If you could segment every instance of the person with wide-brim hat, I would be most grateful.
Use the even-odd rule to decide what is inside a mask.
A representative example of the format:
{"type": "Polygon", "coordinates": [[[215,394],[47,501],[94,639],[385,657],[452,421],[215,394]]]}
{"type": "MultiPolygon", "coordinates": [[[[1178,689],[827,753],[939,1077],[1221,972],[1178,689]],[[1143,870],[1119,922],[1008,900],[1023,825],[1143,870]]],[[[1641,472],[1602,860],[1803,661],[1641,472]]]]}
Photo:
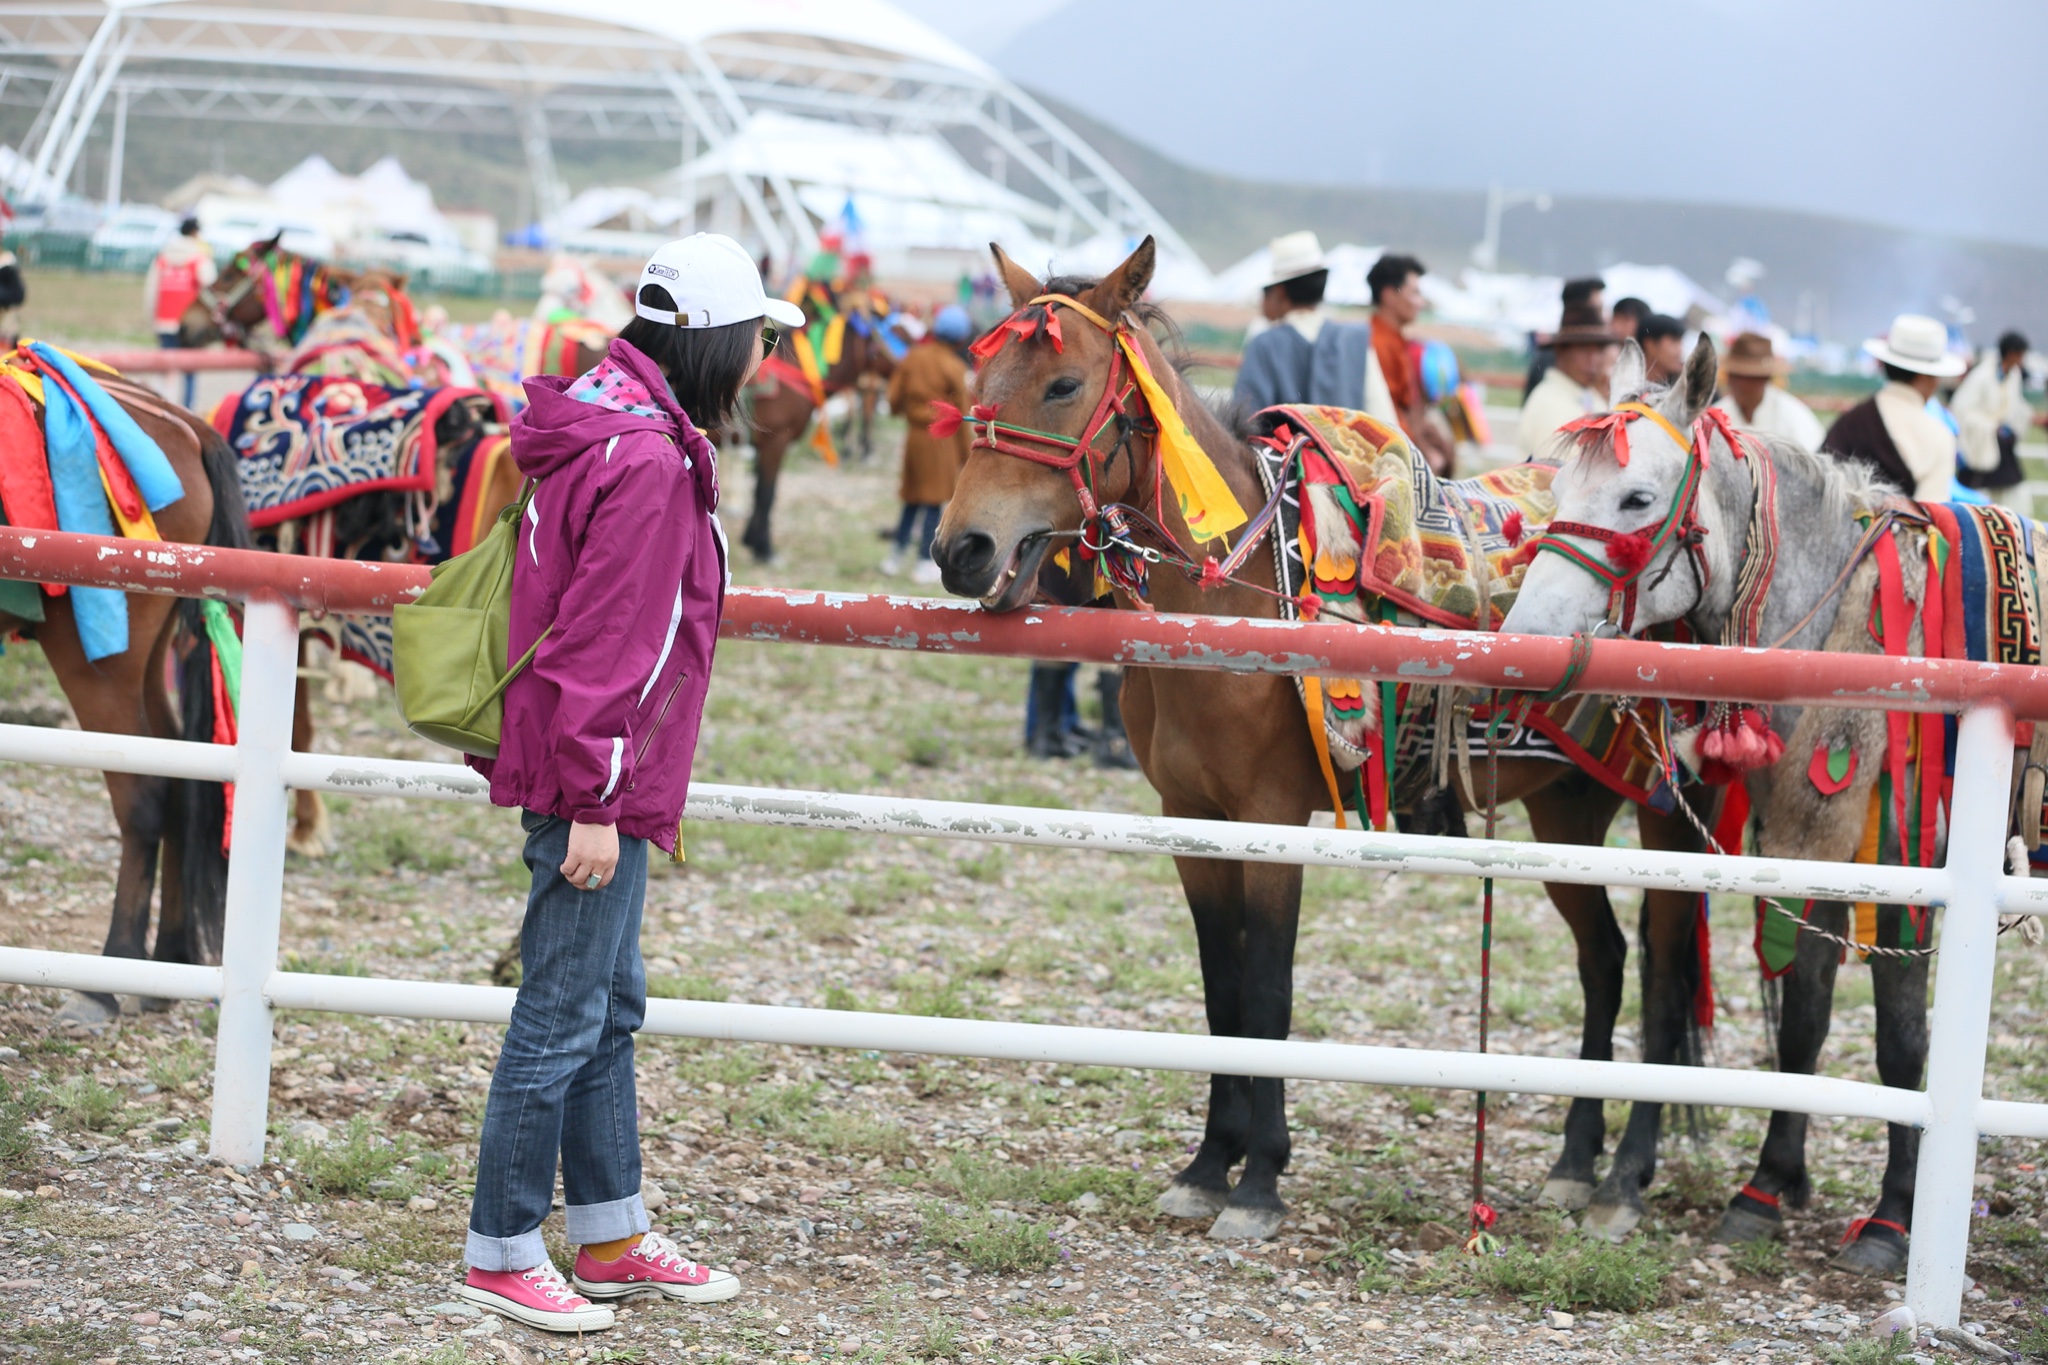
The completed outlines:
{"type": "Polygon", "coordinates": [[[1329,274],[1328,263],[1315,232],[1304,230],[1278,236],[1269,245],[1269,266],[1260,301],[1260,329],[1248,335],[1232,397],[1249,412],[1281,404],[1315,404],[1362,410],[1392,427],[1399,427],[1399,415],[1365,325],[1334,321],[1321,307],[1329,274]]]}
{"type": "Polygon", "coordinates": [[[1808,407],[1777,382],[1791,370],[1788,362],[1776,355],[1770,337],[1755,333],[1743,333],[1730,342],[1722,364],[1724,393],[1720,405],[1738,428],[1789,441],[1809,450],[1818,450],[1825,436],[1824,427],[1808,407]]]}
{"type": "Polygon", "coordinates": [[[1555,360],[1525,400],[1518,426],[1518,445],[1531,458],[1550,455],[1558,428],[1587,415],[1604,411],[1610,406],[1606,386],[1621,339],[1612,332],[1602,311],[1595,305],[1575,305],[1565,308],[1552,342],[1555,360]]]}
{"type": "Polygon", "coordinates": [[[1927,406],[1943,380],[1961,376],[1967,362],[1949,349],[1947,327],[1936,318],[1901,313],[1884,336],[1866,341],[1862,349],[1880,365],[1886,382],[1876,394],[1842,415],[1828,432],[1821,448],[1838,459],[1861,460],[1900,490],[1922,502],[1947,502],[1953,494],[1958,449],[1956,435],[1927,406]]]}

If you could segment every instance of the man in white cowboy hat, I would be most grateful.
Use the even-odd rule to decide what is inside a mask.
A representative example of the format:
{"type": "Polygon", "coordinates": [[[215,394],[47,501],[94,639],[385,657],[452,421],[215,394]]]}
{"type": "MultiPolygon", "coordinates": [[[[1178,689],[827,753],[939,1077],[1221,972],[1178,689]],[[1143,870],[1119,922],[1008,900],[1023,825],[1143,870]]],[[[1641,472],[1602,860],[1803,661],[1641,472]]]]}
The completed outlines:
{"type": "Polygon", "coordinates": [[[1940,321],[1923,315],[1903,314],[1895,318],[1886,336],[1864,342],[1863,350],[1879,362],[1887,381],[1877,394],[1843,414],[1826,435],[1821,449],[1839,459],[1859,460],[1872,466],[1881,477],[1920,502],[1946,502],[1952,498],[1958,449],[1955,433],[1927,407],[1940,381],[1961,375],[1966,361],[1949,351],[1947,329],[1940,321]]]}
{"type": "Polygon", "coordinates": [[[1271,266],[1261,301],[1261,315],[1270,325],[1247,340],[1234,392],[1235,401],[1252,411],[1280,404],[1320,404],[1365,411],[1391,426],[1399,427],[1399,415],[1376,357],[1367,325],[1335,322],[1321,308],[1329,271],[1319,240],[1311,230],[1276,237],[1270,245],[1271,266]]]}
{"type": "Polygon", "coordinates": [[[1720,405],[1737,427],[1768,437],[1775,436],[1816,452],[1821,446],[1826,433],[1813,411],[1776,381],[1790,369],[1786,362],[1775,355],[1770,337],[1746,332],[1731,340],[1723,362],[1724,393],[1720,405]]]}

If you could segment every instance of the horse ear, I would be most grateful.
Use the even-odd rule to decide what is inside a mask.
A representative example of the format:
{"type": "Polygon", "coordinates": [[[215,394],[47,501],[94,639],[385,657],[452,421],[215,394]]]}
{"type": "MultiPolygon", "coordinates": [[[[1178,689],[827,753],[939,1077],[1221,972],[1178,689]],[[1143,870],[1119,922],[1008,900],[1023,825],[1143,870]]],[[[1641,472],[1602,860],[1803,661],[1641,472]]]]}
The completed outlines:
{"type": "Polygon", "coordinates": [[[1139,301],[1150,284],[1156,267],[1157,253],[1154,238],[1148,235],[1124,262],[1089,290],[1086,301],[1096,312],[1113,321],[1139,301]]]}
{"type": "Polygon", "coordinates": [[[1680,382],[1685,408],[1684,417],[1687,425],[1710,405],[1715,395],[1718,378],[1718,356],[1712,339],[1703,330],[1687,363],[1680,382]]]}
{"type": "Polygon", "coordinates": [[[1638,397],[1646,387],[1647,379],[1646,364],[1642,351],[1635,340],[1629,339],[1621,344],[1613,372],[1609,382],[1609,390],[1615,404],[1638,397]]]}
{"type": "Polygon", "coordinates": [[[998,244],[991,243],[990,248],[1000,277],[1010,297],[1013,308],[1021,308],[1031,299],[1037,297],[1044,292],[1039,280],[1014,262],[998,244]]]}

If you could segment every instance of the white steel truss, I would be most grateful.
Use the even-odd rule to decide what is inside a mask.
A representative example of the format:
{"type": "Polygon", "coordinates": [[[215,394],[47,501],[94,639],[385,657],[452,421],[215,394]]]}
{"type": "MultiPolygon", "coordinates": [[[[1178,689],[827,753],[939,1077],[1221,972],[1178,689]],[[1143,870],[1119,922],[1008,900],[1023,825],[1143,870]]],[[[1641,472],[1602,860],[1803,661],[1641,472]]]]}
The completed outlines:
{"type": "MultiPolygon", "coordinates": [[[[1094,150],[1025,93],[985,68],[798,32],[728,32],[691,39],[532,8],[432,0],[404,5],[298,0],[260,6],[191,0],[29,3],[0,0],[0,104],[40,110],[22,147],[26,185],[68,185],[110,94],[125,114],[248,122],[383,127],[419,132],[498,133],[521,141],[542,215],[564,198],[551,144],[567,139],[652,141],[717,151],[743,135],[751,115],[769,109],[885,130],[938,133],[974,162],[993,161],[1010,187],[1058,208],[1066,235],[1156,236],[1164,253],[1199,268],[1199,259],[1167,222],[1094,150]]],[[[784,263],[816,246],[816,231],[787,180],[773,173],[732,186],[764,248],[784,263]]]]}

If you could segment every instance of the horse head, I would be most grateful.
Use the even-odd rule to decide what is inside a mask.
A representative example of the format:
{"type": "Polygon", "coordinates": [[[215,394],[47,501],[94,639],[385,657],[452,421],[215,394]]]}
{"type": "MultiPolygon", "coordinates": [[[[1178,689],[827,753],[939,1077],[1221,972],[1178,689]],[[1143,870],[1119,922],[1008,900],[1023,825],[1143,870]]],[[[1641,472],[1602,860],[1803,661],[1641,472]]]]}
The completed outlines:
{"type": "Polygon", "coordinates": [[[1612,630],[1629,633],[1684,619],[1706,628],[1702,637],[1713,639],[1734,595],[1734,552],[1743,532],[1752,489],[1741,450],[1725,427],[1705,420],[1716,390],[1717,358],[1713,341],[1702,335],[1677,382],[1657,389],[1646,384],[1643,356],[1633,342],[1625,343],[1611,382],[1614,410],[1572,424],[1560,432],[1561,465],[1552,487],[1557,508],[1535,554],[1502,630],[1552,636],[1612,630]]]}
{"type": "Polygon", "coordinates": [[[266,305],[259,286],[259,268],[267,266],[279,248],[282,232],[238,252],[220,273],[212,285],[202,290],[179,318],[179,345],[193,349],[224,341],[243,345],[253,329],[266,320],[266,305]]]}
{"type": "Polygon", "coordinates": [[[421,338],[417,310],[405,289],[410,279],[408,273],[373,266],[354,275],[343,276],[338,272],[329,272],[347,291],[348,299],[376,329],[403,347],[416,346],[421,338]]]}
{"type": "Polygon", "coordinates": [[[1131,388],[1116,333],[1126,329],[1137,345],[1149,347],[1154,374],[1171,375],[1143,327],[1128,319],[1152,279],[1157,250],[1148,236],[1124,262],[1099,281],[1036,278],[992,245],[994,260],[1016,311],[976,346],[984,361],[975,382],[976,404],[968,418],[977,436],[938,531],[932,553],[949,591],[1000,612],[1024,606],[1039,586],[1067,601],[1095,595],[1064,571],[1042,576],[1056,541],[1075,545],[1098,506],[1132,500],[1142,442],[1131,440],[1136,425],[1122,410],[1131,388]]]}

